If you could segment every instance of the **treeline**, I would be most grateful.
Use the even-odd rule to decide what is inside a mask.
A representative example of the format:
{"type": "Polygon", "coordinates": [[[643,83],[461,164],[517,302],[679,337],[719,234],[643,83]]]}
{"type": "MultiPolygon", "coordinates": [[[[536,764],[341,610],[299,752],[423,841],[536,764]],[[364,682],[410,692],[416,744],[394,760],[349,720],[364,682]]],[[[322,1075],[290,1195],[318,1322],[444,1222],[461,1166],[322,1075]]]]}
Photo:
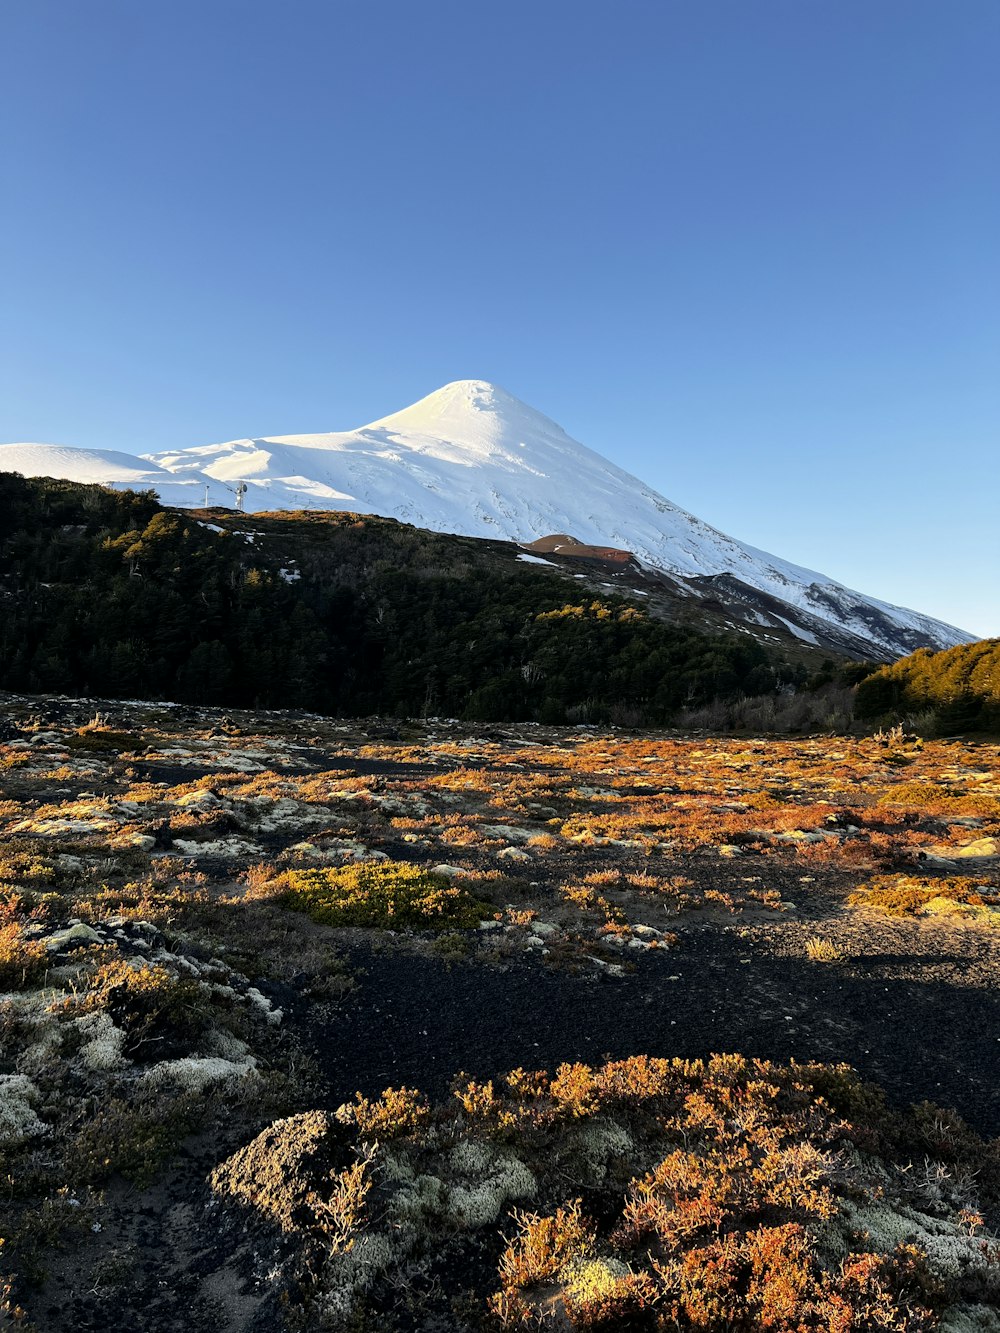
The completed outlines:
{"type": "Polygon", "coordinates": [[[1000,639],[988,639],[938,652],[922,649],[890,665],[882,667],[860,683],[856,693],[856,713],[861,718],[916,722],[928,734],[946,735],[978,730],[1000,732],[1000,639]]]}
{"type": "Polygon", "coordinates": [[[747,636],[713,637],[664,624],[614,596],[570,600],[580,589],[564,577],[481,553],[490,544],[418,531],[385,519],[333,513],[275,517],[217,515],[218,524],[160,507],[152,493],[115,492],[92,486],[0,473],[0,688],[15,691],[168,699],[225,706],[302,708],[336,715],[455,716],[482,720],[617,721],[632,725],[667,723],[682,707],[788,688],[805,680],[805,668],[779,661],[747,636]]]}

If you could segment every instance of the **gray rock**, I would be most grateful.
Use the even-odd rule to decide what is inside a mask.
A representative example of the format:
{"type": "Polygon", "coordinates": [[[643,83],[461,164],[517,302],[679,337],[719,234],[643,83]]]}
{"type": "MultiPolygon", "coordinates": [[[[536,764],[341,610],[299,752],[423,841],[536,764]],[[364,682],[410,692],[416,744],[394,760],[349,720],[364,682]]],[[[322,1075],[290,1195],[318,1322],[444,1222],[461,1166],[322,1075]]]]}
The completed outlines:
{"type": "Polygon", "coordinates": [[[82,922],[76,922],[50,935],[44,942],[47,949],[52,952],[56,952],[83,946],[102,943],[104,937],[90,926],[82,922]]]}

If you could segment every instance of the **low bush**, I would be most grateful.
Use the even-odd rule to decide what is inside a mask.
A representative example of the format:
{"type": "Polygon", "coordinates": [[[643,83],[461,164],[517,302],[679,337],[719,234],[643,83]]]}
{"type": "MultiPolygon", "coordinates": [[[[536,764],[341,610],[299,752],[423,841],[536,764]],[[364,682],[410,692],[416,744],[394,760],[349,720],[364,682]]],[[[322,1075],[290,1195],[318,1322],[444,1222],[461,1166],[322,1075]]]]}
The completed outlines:
{"type": "Polygon", "coordinates": [[[912,877],[903,875],[877,876],[849,896],[850,904],[871,907],[888,916],[917,916],[925,913],[930,905],[933,913],[935,903],[946,911],[948,902],[954,904],[953,910],[959,912],[968,908],[971,915],[983,915],[996,912],[1000,922],[1000,896],[983,881],[971,881],[965,878],[951,877],[937,879],[912,877]]]}
{"type": "Polygon", "coordinates": [[[74,1181],[99,1185],[118,1173],[141,1187],[150,1185],[165,1162],[179,1149],[184,1139],[197,1125],[202,1108],[196,1095],[183,1091],[166,1092],[161,1084],[153,1090],[141,1091],[133,1089],[128,1095],[94,1099],[76,1132],[68,1136],[65,1157],[74,1181]]]}
{"type": "Polygon", "coordinates": [[[391,929],[439,929],[474,928],[491,910],[488,905],[477,900],[463,888],[453,885],[446,877],[404,862],[380,862],[311,870],[289,870],[283,877],[285,889],[280,901],[287,907],[304,912],[323,925],[391,929]]]}
{"type": "Polygon", "coordinates": [[[186,1053],[191,1041],[205,1030],[212,1018],[211,999],[195,979],[176,976],[161,965],[136,967],[118,957],[101,964],[90,980],[86,993],[79,999],[67,1001],[68,1006],[82,1013],[106,1012],[124,1034],[122,1053],[127,1058],[141,1062],[152,1062],[186,1053]]]}
{"type": "Polygon", "coordinates": [[[336,1113],[336,1118],[341,1124],[355,1126],[360,1135],[374,1138],[380,1141],[410,1134],[427,1125],[431,1117],[430,1106],[427,1100],[417,1089],[389,1088],[374,1103],[357,1093],[354,1102],[342,1105],[336,1113]]]}
{"type": "Polygon", "coordinates": [[[304,1327],[318,1327],[332,1311],[338,1328],[396,1327],[401,1290],[420,1327],[714,1331],[930,1333],[940,1327],[962,1327],[963,1312],[975,1303],[992,1329],[1000,1303],[1000,1243],[984,1230],[983,1215],[995,1205],[996,1148],[980,1141],[958,1118],[926,1106],[903,1116],[845,1066],[785,1066],[725,1054],[703,1062],[635,1057],[598,1066],[564,1064],[552,1074],[520,1069],[482,1085],[458,1077],[450,1102],[434,1104],[408,1088],[390,1089],[376,1102],[359,1097],[336,1113],[293,1118],[274,1125],[212,1175],[215,1192],[278,1222],[299,1251],[304,1327]],[[924,1160],[925,1172],[915,1179],[912,1161],[924,1160]]]}
{"type": "Polygon", "coordinates": [[[42,943],[26,935],[19,903],[16,899],[0,900],[0,992],[28,987],[43,976],[48,963],[47,951],[42,943]]]}

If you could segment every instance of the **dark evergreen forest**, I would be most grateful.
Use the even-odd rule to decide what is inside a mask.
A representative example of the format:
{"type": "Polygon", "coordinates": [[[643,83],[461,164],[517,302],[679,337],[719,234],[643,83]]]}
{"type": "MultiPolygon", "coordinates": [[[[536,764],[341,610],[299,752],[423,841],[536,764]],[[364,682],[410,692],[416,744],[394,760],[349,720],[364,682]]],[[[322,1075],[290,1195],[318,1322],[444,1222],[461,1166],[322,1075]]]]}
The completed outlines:
{"type": "Polygon", "coordinates": [[[151,493],[117,492],[93,486],[0,473],[0,687],[13,691],[162,699],[240,707],[301,708],[337,715],[452,716],[483,720],[618,721],[633,725],[666,723],[681,706],[771,691],[804,680],[805,668],[778,660],[747,636],[711,636],[663,623],[618,596],[597,597],[560,575],[489,554],[495,544],[419,531],[387,519],[338,513],[262,516],[165,510],[151,493]]]}

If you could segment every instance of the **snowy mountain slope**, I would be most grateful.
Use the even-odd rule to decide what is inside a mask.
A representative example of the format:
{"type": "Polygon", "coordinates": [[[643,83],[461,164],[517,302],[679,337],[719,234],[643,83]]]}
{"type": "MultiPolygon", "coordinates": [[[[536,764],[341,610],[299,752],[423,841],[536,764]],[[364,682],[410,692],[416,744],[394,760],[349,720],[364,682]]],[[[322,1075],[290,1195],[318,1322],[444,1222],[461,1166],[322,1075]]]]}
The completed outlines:
{"type": "Polygon", "coordinates": [[[193,472],[178,479],[151,461],[116,451],[85,449],[38,443],[13,443],[0,446],[0,472],[17,472],[26,477],[43,476],[89,484],[103,485],[114,489],[155,490],[164,503],[186,507],[204,503],[205,486],[210,480],[193,472]]]}
{"type": "Polygon", "coordinates": [[[898,656],[920,646],[945,647],[974,638],[959,629],[847,589],[833,580],[730,538],[677,506],[605,458],[570,438],[557,424],[494,385],[476,379],[450,383],[411,406],[353,431],[238,440],[151,455],[143,460],[107,455],[172,478],[171,493],[161,492],[167,504],[203,504],[205,480],[211,482],[210,503],[232,505],[231,488],[237,480],[247,483],[246,510],[342,509],[388,516],[431,530],[525,542],[560,531],[585,544],[626,548],[646,565],[678,577],[694,597],[721,596],[727,582],[783,605],[782,615],[804,641],[827,625],[834,641],[868,644],[877,656],[898,656]],[[172,487],[185,486],[186,498],[176,499],[172,487]]]}
{"type": "Polygon", "coordinates": [[[584,543],[625,547],[648,565],[685,577],[728,575],[891,655],[922,645],[945,646],[972,638],[954,627],[848,590],[831,579],[738,542],[697,519],[603,457],[570,438],[557,424],[491,384],[475,380],[451,383],[408,408],[351,432],[244,440],[155,456],[161,466],[179,476],[194,468],[225,481],[247,480],[247,508],[347,508],[388,516],[436,530],[525,541],[564,530],[584,543]]]}

